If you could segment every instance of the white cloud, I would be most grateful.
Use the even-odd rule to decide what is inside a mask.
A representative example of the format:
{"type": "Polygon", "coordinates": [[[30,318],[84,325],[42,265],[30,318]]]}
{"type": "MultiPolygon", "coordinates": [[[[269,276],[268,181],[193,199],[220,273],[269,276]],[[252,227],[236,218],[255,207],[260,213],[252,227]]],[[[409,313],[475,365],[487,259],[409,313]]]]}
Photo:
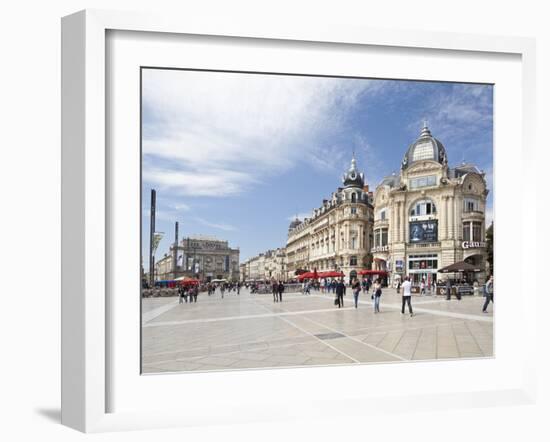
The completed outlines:
{"type": "Polygon", "coordinates": [[[233,231],[237,229],[233,226],[228,224],[222,223],[217,223],[211,222],[202,218],[196,217],[195,220],[204,225],[212,228],[221,230],[226,231],[233,231]]]}
{"type": "Polygon", "coordinates": [[[188,204],[182,203],[175,203],[172,207],[176,210],[188,211],[192,209],[191,208],[188,204]]]}
{"type": "MultiPolygon", "coordinates": [[[[492,130],[493,115],[492,96],[490,85],[456,84],[452,86],[451,93],[447,91],[433,92],[428,101],[428,105],[422,118],[427,118],[429,127],[437,138],[441,139],[444,144],[465,140],[470,140],[476,135],[483,131],[492,130]]],[[[423,121],[412,122],[411,129],[419,132],[423,121]]],[[[477,146],[482,150],[487,150],[487,145],[477,146]]],[[[471,146],[470,150],[475,151],[475,146],[471,146]]]]}
{"type": "MultiPolygon", "coordinates": [[[[155,213],[155,218],[159,220],[163,220],[172,222],[178,220],[181,216],[183,212],[187,212],[192,209],[190,206],[184,203],[178,202],[174,203],[174,202],[159,200],[157,203],[157,207],[155,213]]],[[[146,218],[150,218],[150,208],[148,204],[144,204],[142,211],[142,217],[146,218]]]]}
{"type": "Polygon", "coordinates": [[[164,169],[158,167],[154,168],[144,168],[143,175],[144,180],[155,184],[158,189],[172,189],[177,194],[193,196],[214,196],[221,197],[234,195],[240,193],[243,188],[255,182],[254,177],[243,172],[237,172],[229,170],[213,169],[207,169],[203,171],[195,171],[179,170],[171,168],[164,169]]]}
{"type": "Polygon", "coordinates": [[[183,195],[225,196],[238,194],[261,176],[283,172],[303,161],[323,170],[338,168],[342,151],[340,146],[324,145],[330,134],[340,133],[344,129],[343,120],[362,94],[368,91],[375,93],[380,89],[380,85],[367,80],[348,80],[323,78],[159,70],[144,70],[143,77],[144,137],[143,142],[144,166],[144,179],[153,185],[172,189],[183,195]]]}

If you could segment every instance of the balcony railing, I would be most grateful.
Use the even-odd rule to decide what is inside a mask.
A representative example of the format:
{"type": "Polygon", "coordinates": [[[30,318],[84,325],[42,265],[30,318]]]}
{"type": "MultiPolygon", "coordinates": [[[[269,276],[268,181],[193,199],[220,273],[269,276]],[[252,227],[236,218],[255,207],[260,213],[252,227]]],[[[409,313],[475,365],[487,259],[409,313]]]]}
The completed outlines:
{"type": "Polygon", "coordinates": [[[469,209],[464,209],[462,213],[463,216],[484,216],[484,212],[479,210],[469,209]]]}
{"type": "Polygon", "coordinates": [[[389,225],[389,219],[385,218],[387,219],[378,219],[374,220],[374,224],[375,228],[381,226],[385,226],[389,225]]]}
{"type": "Polygon", "coordinates": [[[425,243],[410,243],[406,246],[410,249],[420,249],[433,248],[437,248],[441,246],[441,242],[427,242],[425,243]]]}

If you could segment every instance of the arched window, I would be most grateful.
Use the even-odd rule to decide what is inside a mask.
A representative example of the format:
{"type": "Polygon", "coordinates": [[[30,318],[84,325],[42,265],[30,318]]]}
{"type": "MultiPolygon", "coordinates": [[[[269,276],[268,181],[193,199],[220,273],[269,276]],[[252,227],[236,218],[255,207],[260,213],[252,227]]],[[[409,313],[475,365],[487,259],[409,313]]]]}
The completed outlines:
{"type": "Polygon", "coordinates": [[[429,199],[423,199],[425,200],[420,200],[415,203],[412,207],[410,211],[410,216],[413,217],[432,215],[434,215],[437,213],[435,204],[429,199]]]}
{"type": "Polygon", "coordinates": [[[356,203],[357,202],[357,198],[356,193],[352,193],[351,196],[351,201],[352,203],[356,203]]]}

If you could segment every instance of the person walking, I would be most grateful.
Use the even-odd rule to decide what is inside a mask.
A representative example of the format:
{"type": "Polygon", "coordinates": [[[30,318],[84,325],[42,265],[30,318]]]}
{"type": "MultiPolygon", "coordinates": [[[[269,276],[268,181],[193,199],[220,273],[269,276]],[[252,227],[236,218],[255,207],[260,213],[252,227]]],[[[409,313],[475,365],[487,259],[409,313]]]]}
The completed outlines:
{"type": "Polygon", "coordinates": [[[183,287],[179,286],[181,287],[178,287],[179,304],[182,304],[183,302],[183,287]]]}
{"type": "Polygon", "coordinates": [[[380,298],[382,294],[382,286],[379,278],[374,282],[373,290],[374,308],[374,313],[379,313],[380,311],[379,306],[380,302],[380,298]]]}
{"type": "Polygon", "coordinates": [[[413,316],[413,312],[411,302],[411,285],[410,278],[407,276],[404,281],[402,286],[403,290],[402,301],[402,305],[401,314],[404,314],[405,307],[405,303],[409,304],[408,305],[409,312],[411,317],[413,316]]]}
{"type": "Polygon", "coordinates": [[[343,279],[340,279],[336,285],[335,291],[336,295],[336,305],[340,308],[344,306],[343,299],[344,294],[345,290],[345,285],[343,281],[343,279]]]}
{"type": "Polygon", "coordinates": [[[399,278],[397,282],[396,291],[397,295],[398,294],[400,293],[401,283],[401,279],[399,278]]]}
{"type": "Polygon", "coordinates": [[[278,285],[277,281],[273,280],[272,286],[273,302],[278,302],[278,285]]]}
{"type": "Polygon", "coordinates": [[[361,285],[358,279],[355,278],[352,283],[352,288],[354,299],[354,303],[356,310],[358,307],[358,300],[359,294],[361,291],[361,285]]]}
{"type": "Polygon", "coordinates": [[[426,286],[424,278],[422,278],[420,285],[420,292],[421,296],[424,296],[426,293],[426,286]]]}
{"type": "Polygon", "coordinates": [[[488,313],[487,309],[490,302],[494,303],[493,290],[494,292],[493,285],[493,276],[491,275],[485,284],[483,289],[485,300],[482,310],[483,313],[488,313]]]}
{"type": "Polygon", "coordinates": [[[279,298],[279,302],[282,302],[282,295],[285,289],[284,285],[282,281],[279,281],[277,288],[279,298]]]}
{"type": "Polygon", "coordinates": [[[186,304],[188,301],[188,287],[184,286],[182,287],[181,288],[181,295],[183,299],[185,302],[186,304]]]}
{"type": "Polygon", "coordinates": [[[196,304],[197,300],[199,289],[198,285],[194,285],[196,286],[192,289],[192,291],[193,300],[196,304]]]}
{"type": "Polygon", "coordinates": [[[446,300],[451,300],[451,283],[450,279],[447,279],[446,284],[446,300]]]}

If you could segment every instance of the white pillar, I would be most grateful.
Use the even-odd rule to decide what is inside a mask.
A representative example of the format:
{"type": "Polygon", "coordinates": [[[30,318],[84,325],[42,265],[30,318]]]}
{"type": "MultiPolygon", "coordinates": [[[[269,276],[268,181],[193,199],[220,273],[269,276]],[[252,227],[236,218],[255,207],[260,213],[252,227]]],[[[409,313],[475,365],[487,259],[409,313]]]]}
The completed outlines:
{"type": "Polygon", "coordinates": [[[446,196],[444,197],[445,205],[445,239],[449,239],[450,238],[449,229],[450,231],[449,214],[449,198],[450,197],[446,196]]]}
{"type": "Polygon", "coordinates": [[[401,201],[400,205],[401,209],[400,211],[401,213],[401,242],[405,242],[405,238],[407,238],[407,220],[409,215],[406,211],[405,206],[405,201],[401,201]]]}
{"type": "Polygon", "coordinates": [[[453,196],[451,199],[452,204],[451,206],[452,210],[451,225],[451,239],[457,238],[456,237],[456,231],[455,233],[456,227],[456,205],[457,199],[453,196]]]}

